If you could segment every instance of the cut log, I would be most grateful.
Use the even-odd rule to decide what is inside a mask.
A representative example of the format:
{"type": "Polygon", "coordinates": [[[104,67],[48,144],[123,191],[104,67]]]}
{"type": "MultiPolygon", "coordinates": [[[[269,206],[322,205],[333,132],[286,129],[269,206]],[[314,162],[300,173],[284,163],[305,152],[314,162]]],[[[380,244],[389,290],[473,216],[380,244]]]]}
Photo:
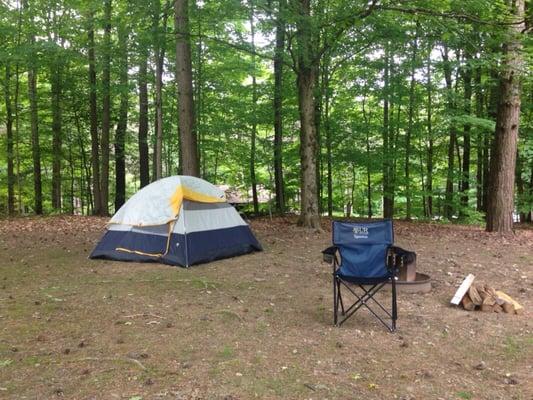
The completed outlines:
{"type": "Polygon", "coordinates": [[[469,289],[468,294],[470,298],[474,305],[479,306],[481,306],[483,300],[480,295],[475,285],[471,285],[469,289]]]}
{"type": "Polygon", "coordinates": [[[482,305],[481,306],[481,311],[486,312],[491,312],[493,311],[493,307],[495,304],[495,299],[491,296],[487,296],[483,301],[482,305]]]}
{"type": "Polygon", "coordinates": [[[467,294],[463,297],[462,301],[462,305],[464,309],[468,311],[472,311],[475,309],[475,305],[468,294],[467,294]]]}
{"type": "Polygon", "coordinates": [[[514,311],[514,306],[510,303],[505,301],[502,307],[505,313],[509,313],[514,314],[515,310],[514,311]]]}
{"type": "Polygon", "coordinates": [[[455,305],[459,305],[472,284],[475,278],[474,274],[469,274],[463,281],[457,290],[454,296],[451,301],[451,304],[455,305]]]}
{"type": "Polygon", "coordinates": [[[501,291],[496,291],[496,296],[499,298],[504,300],[504,301],[512,304],[514,308],[514,312],[517,314],[522,314],[523,312],[523,306],[521,305],[508,295],[505,293],[501,291]]]}
{"type": "Polygon", "coordinates": [[[497,304],[496,304],[494,305],[493,306],[493,311],[497,313],[499,313],[503,312],[503,309],[501,305],[497,304]]]}
{"type": "Polygon", "coordinates": [[[497,296],[495,289],[487,285],[485,285],[485,291],[491,296],[496,298],[497,296]]]}

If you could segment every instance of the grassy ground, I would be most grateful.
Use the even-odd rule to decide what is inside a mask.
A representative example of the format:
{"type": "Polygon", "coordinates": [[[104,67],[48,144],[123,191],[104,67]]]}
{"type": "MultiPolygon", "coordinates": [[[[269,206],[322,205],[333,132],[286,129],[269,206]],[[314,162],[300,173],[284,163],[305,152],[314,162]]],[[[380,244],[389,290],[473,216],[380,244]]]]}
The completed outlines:
{"type": "Polygon", "coordinates": [[[62,397],[72,399],[356,399],[532,399],[533,374],[532,294],[533,230],[519,230],[513,238],[502,238],[482,232],[479,228],[396,222],[396,243],[418,251],[418,270],[432,275],[434,287],[429,295],[399,294],[399,332],[390,335],[363,311],[340,328],[332,327],[330,268],[321,262],[320,251],[330,243],[329,227],[321,234],[296,228],[291,220],[257,220],[251,224],[266,251],[185,269],[155,264],[140,264],[87,260],[88,254],[102,233],[105,221],[97,218],[54,217],[0,221],[0,399],[44,399],[62,397]],[[507,292],[526,307],[524,316],[463,311],[448,305],[456,287],[467,273],[475,273],[477,279],[507,292]]]}

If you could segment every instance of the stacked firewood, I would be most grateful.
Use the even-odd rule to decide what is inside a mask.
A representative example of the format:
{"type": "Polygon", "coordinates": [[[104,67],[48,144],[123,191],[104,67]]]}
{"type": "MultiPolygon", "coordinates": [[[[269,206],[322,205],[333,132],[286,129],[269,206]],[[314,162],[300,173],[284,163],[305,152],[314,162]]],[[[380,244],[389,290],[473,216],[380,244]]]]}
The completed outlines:
{"type": "Polygon", "coordinates": [[[497,291],[488,285],[478,284],[476,285],[471,285],[468,291],[463,298],[461,302],[464,309],[468,311],[472,311],[476,309],[486,312],[495,312],[499,313],[502,312],[514,314],[520,314],[523,310],[518,303],[501,291],[497,291]]]}

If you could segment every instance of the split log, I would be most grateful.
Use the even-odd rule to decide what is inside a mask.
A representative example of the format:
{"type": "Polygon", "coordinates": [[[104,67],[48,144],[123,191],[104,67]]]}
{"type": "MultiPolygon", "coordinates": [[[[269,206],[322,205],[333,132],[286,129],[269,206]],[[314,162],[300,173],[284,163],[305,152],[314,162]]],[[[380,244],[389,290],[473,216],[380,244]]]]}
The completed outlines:
{"type": "Polygon", "coordinates": [[[505,293],[501,291],[497,291],[496,293],[497,297],[501,298],[502,299],[506,302],[510,303],[513,305],[514,311],[516,314],[522,314],[523,312],[523,306],[521,305],[508,295],[505,293]]]}
{"type": "Polygon", "coordinates": [[[468,294],[467,294],[463,297],[462,301],[462,305],[464,309],[468,311],[472,311],[475,309],[475,305],[468,294]]]}
{"type": "Polygon", "coordinates": [[[502,307],[505,313],[509,313],[514,314],[515,310],[514,311],[514,306],[510,303],[505,301],[502,307]]]}
{"type": "Polygon", "coordinates": [[[491,312],[493,311],[493,307],[496,303],[494,298],[491,296],[487,296],[483,301],[482,305],[481,306],[481,311],[487,312],[491,312]]]}
{"type": "Polygon", "coordinates": [[[493,311],[497,313],[499,313],[503,312],[503,309],[501,305],[497,304],[496,304],[494,305],[493,306],[493,311]]]}
{"type": "Polygon", "coordinates": [[[468,295],[473,303],[473,304],[480,307],[483,301],[480,294],[477,289],[476,286],[473,285],[469,288],[468,295]]]}

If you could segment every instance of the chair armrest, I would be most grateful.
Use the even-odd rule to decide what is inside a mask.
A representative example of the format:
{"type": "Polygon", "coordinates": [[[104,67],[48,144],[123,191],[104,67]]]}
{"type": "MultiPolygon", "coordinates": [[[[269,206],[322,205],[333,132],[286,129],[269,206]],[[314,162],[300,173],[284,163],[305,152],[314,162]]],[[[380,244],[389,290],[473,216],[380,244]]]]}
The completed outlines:
{"type": "Polygon", "coordinates": [[[338,250],[339,249],[335,246],[331,246],[322,251],[323,257],[323,261],[329,263],[333,263],[335,260],[336,262],[336,254],[338,250]]]}

